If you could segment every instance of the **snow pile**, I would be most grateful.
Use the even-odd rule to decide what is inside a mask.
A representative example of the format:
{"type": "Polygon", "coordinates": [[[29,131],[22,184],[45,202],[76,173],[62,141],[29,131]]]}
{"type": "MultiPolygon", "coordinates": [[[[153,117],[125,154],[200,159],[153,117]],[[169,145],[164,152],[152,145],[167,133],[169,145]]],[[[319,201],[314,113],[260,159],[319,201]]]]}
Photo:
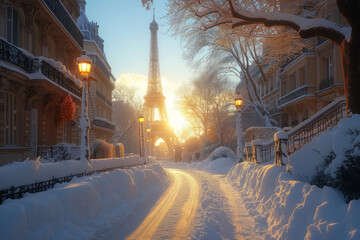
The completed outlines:
{"type": "Polygon", "coordinates": [[[199,170],[211,173],[220,174],[226,175],[237,163],[236,155],[229,148],[225,147],[219,147],[211,153],[209,157],[201,162],[185,163],[179,163],[161,162],[166,167],[171,168],[188,169],[192,169],[199,170]]]}
{"type": "Polygon", "coordinates": [[[43,192],[35,194],[27,194],[23,199],[15,200],[6,200],[0,207],[0,235],[2,239],[94,239],[95,230],[98,225],[105,224],[111,219],[126,221],[127,217],[132,213],[148,202],[147,200],[160,195],[165,190],[169,183],[167,174],[160,164],[153,164],[125,170],[117,170],[110,172],[100,174],[96,174],[89,177],[77,178],[69,183],[59,184],[53,189],[43,192]]]}
{"type": "Polygon", "coordinates": [[[342,166],[343,162],[346,158],[345,155],[346,151],[353,149],[358,152],[353,154],[360,155],[359,148],[356,148],[356,145],[360,145],[360,135],[352,134],[355,132],[360,130],[360,115],[355,115],[350,118],[346,118],[340,121],[338,125],[315,138],[309,143],[294,153],[290,157],[290,167],[292,168],[293,176],[297,179],[304,181],[310,182],[311,180],[318,170],[324,171],[331,176],[335,177],[337,170],[342,166]],[[323,165],[325,158],[333,153],[335,157],[325,169],[318,169],[323,165]]]}
{"type": "Polygon", "coordinates": [[[314,239],[327,239],[331,240],[346,239],[360,239],[360,200],[354,200],[346,204],[341,194],[332,188],[326,187],[322,189],[302,182],[296,181],[288,174],[284,168],[276,165],[271,165],[263,166],[244,162],[238,165],[231,170],[227,176],[227,178],[239,192],[242,197],[244,204],[251,215],[255,216],[257,223],[268,228],[268,232],[264,239],[305,239],[309,240],[314,239]]]}
{"type": "Polygon", "coordinates": [[[90,160],[90,164],[87,162],[76,160],[71,160],[58,162],[42,163],[38,161],[32,161],[16,162],[0,167],[0,189],[6,189],[13,186],[19,186],[52,179],[53,177],[57,178],[79,173],[88,172],[94,170],[98,170],[117,167],[127,167],[144,163],[145,159],[139,158],[136,154],[135,156],[128,156],[124,158],[96,159],[90,160]],[[20,177],[13,177],[15,176],[22,176],[20,177]]]}

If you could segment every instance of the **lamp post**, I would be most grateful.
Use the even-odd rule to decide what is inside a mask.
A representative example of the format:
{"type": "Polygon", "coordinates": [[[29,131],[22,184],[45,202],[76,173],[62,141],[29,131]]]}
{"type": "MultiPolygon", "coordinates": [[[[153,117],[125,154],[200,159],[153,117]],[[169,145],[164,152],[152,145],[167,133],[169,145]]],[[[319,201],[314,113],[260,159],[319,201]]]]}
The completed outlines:
{"type": "Polygon", "coordinates": [[[150,138],[151,126],[149,122],[146,124],[147,140],[147,146],[148,144],[147,151],[147,156],[151,156],[151,149],[150,138]]]}
{"type": "Polygon", "coordinates": [[[81,114],[80,123],[81,132],[80,159],[82,161],[89,161],[89,152],[90,154],[89,145],[89,128],[88,109],[87,105],[88,101],[88,95],[87,97],[88,89],[88,88],[90,84],[90,79],[89,79],[92,61],[86,54],[84,51],[84,54],[81,56],[77,58],[77,63],[79,68],[79,72],[82,77],[83,77],[82,96],[81,114]]]}
{"type": "Polygon", "coordinates": [[[243,98],[242,97],[238,92],[234,100],[235,100],[236,114],[236,123],[237,141],[237,158],[239,159],[239,163],[243,161],[243,155],[242,130],[242,126],[241,107],[243,102],[243,98]]]}
{"type": "Polygon", "coordinates": [[[143,128],[144,118],[143,114],[140,114],[139,117],[139,151],[140,149],[139,153],[140,157],[144,157],[145,154],[144,153],[145,148],[144,143],[144,139],[143,128]]]}

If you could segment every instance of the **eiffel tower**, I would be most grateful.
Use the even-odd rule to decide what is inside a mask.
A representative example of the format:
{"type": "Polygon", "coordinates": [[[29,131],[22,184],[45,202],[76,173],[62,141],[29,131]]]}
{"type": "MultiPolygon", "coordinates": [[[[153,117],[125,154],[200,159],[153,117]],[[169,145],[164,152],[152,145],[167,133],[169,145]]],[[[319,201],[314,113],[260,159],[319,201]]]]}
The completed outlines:
{"type": "Polygon", "coordinates": [[[158,45],[157,32],[159,28],[157,23],[155,20],[155,13],[153,16],[153,20],[150,24],[151,37],[150,50],[149,72],[148,79],[147,91],[144,97],[144,103],[143,108],[146,124],[149,123],[151,127],[151,131],[150,138],[151,149],[154,149],[155,142],[160,138],[164,140],[168,147],[170,157],[174,159],[175,161],[179,161],[181,157],[181,149],[173,129],[170,125],[168,119],[168,115],[165,103],[165,98],[162,92],[162,88],[161,81],[159,61],[158,45]]]}

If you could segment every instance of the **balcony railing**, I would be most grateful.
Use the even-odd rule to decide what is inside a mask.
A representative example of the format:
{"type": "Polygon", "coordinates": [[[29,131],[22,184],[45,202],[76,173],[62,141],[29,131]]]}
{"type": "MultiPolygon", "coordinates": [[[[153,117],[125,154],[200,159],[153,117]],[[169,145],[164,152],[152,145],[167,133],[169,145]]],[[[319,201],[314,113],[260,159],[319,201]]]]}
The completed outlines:
{"type": "Polygon", "coordinates": [[[67,78],[60,72],[55,68],[45,61],[42,61],[41,70],[42,74],[47,77],[51,80],[56,83],[80,97],[81,97],[81,89],[71,80],[67,78]]]}
{"type": "Polygon", "coordinates": [[[104,121],[100,119],[94,119],[93,122],[93,126],[95,126],[107,129],[113,131],[115,131],[115,125],[108,122],[104,121]]]}
{"type": "Polygon", "coordinates": [[[16,47],[12,45],[1,39],[0,40],[0,60],[2,60],[8,62],[17,66],[29,73],[34,73],[38,71],[41,65],[40,60],[34,57],[30,57],[26,55],[20,50],[16,47]]]}
{"type": "Polygon", "coordinates": [[[61,0],[42,0],[49,9],[59,21],[67,31],[77,43],[82,49],[83,47],[83,36],[80,30],[75,22],[63,5],[60,1],[61,0]]]}
{"type": "Polygon", "coordinates": [[[35,73],[41,69],[42,74],[55,83],[58,84],[76,95],[80,97],[81,93],[80,87],[79,87],[71,80],[65,77],[62,73],[45,61],[39,59],[34,57],[30,57],[26,55],[19,49],[11,44],[10,44],[5,41],[0,39],[0,60],[6,61],[19,67],[26,71],[28,73],[35,73]]]}
{"type": "Polygon", "coordinates": [[[101,92],[97,90],[96,93],[96,95],[109,105],[111,107],[112,106],[112,102],[105,97],[101,92]]]}
{"type": "Polygon", "coordinates": [[[107,67],[105,65],[101,59],[96,55],[91,55],[89,54],[90,59],[91,57],[92,63],[92,64],[98,66],[105,75],[109,80],[113,86],[115,86],[115,82],[111,73],[107,67]]]}
{"type": "Polygon", "coordinates": [[[295,99],[307,94],[308,93],[307,91],[308,87],[304,86],[297,90],[290,93],[284,96],[279,99],[279,106],[289,102],[295,99]]]}
{"type": "Polygon", "coordinates": [[[330,87],[334,84],[334,80],[331,76],[330,78],[327,78],[323,80],[319,83],[319,91],[323,90],[330,87]]]}

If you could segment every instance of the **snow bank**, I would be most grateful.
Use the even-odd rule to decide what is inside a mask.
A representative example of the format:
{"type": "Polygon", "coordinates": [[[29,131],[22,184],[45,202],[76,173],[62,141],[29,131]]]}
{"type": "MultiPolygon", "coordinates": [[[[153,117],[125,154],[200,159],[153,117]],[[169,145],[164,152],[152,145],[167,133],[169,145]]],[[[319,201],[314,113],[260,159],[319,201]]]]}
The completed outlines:
{"type": "Polygon", "coordinates": [[[159,163],[158,164],[146,165],[125,170],[117,170],[100,174],[95,174],[88,177],[76,178],[69,183],[57,184],[53,189],[35,194],[26,194],[24,198],[16,200],[6,200],[0,207],[0,235],[2,239],[92,239],[95,232],[95,227],[100,223],[104,223],[115,215],[119,218],[123,218],[126,222],[126,218],[131,212],[147,203],[147,199],[156,196],[160,196],[169,184],[169,180],[167,174],[159,163]]]}
{"type": "Polygon", "coordinates": [[[23,162],[16,162],[0,167],[0,189],[6,189],[13,186],[19,186],[52,179],[53,177],[57,178],[79,173],[88,172],[94,170],[98,170],[117,167],[127,167],[144,163],[145,159],[141,159],[137,156],[130,156],[123,158],[101,159],[96,159],[90,160],[90,164],[77,160],[71,160],[56,162],[42,163],[38,161],[32,161],[28,160],[23,162]],[[22,176],[20,177],[13,177],[15,176],[22,176]]]}
{"type": "Polygon", "coordinates": [[[337,170],[342,164],[345,157],[345,152],[356,145],[360,143],[360,138],[355,140],[351,131],[360,131],[360,115],[357,114],[349,118],[342,119],[336,126],[315,138],[309,143],[294,153],[290,157],[290,167],[292,168],[293,176],[297,179],[309,182],[316,172],[317,168],[324,163],[324,158],[332,152],[335,153],[336,157],[324,171],[333,177],[337,170]]]}
{"type": "Polygon", "coordinates": [[[162,162],[164,167],[173,168],[188,169],[192,169],[199,170],[211,173],[220,174],[226,175],[237,163],[236,155],[227,147],[219,147],[211,153],[209,157],[201,162],[185,163],[178,163],[162,162]]]}
{"type": "Polygon", "coordinates": [[[305,239],[309,240],[314,239],[327,239],[331,240],[346,239],[360,239],[360,200],[354,200],[346,204],[341,194],[332,188],[325,187],[322,189],[302,182],[296,181],[288,174],[284,168],[276,165],[271,165],[263,166],[244,162],[238,165],[231,170],[227,176],[228,181],[238,190],[243,199],[243,202],[251,215],[255,216],[257,222],[263,226],[268,228],[268,234],[263,238],[268,239],[305,239]]]}

